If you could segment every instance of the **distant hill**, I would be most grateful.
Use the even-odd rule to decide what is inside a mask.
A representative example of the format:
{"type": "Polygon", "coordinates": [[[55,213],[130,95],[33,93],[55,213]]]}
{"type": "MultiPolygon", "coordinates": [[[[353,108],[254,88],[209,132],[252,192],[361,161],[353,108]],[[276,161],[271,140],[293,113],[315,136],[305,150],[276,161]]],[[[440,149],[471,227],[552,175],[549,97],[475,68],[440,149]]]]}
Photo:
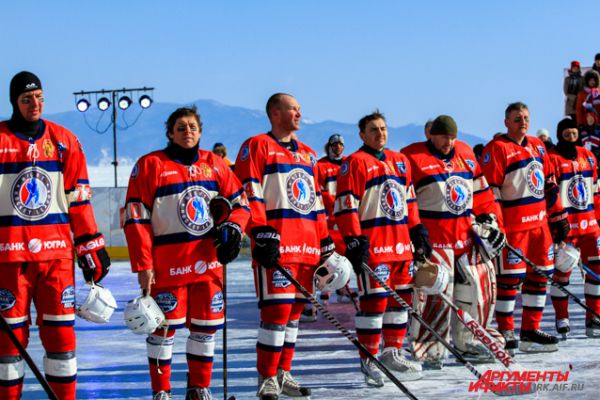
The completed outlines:
{"type": "MultiPolygon", "coordinates": [[[[239,107],[225,105],[212,100],[198,100],[192,103],[197,106],[204,124],[200,148],[211,149],[215,142],[222,142],[228,147],[230,159],[235,159],[241,143],[250,136],[266,131],[270,128],[265,112],[239,107]]],[[[141,113],[137,105],[124,113],[118,110],[117,126],[124,126],[139,117],[135,125],[126,130],[117,130],[118,157],[120,162],[130,164],[145,153],[164,147],[166,143],[164,123],[172,111],[183,104],[164,103],[154,102],[151,107],[141,113]]],[[[113,149],[112,129],[109,125],[110,112],[106,112],[97,124],[100,113],[95,107],[82,114],[76,110],[44,116],[46,118],[65,126],[77,134],[84,147],[89,164],[94,165],[103,164],[113,159],[113,149]],[[86,118],[88,124],[101,130],[106,129],[106,133],[98,134],[86,125],[86,118]]],[[[313,148],[318,155],[322,154],[325,141],[333,133],[341,133],[346,139],[346,153],[353,151],[361,145],[357,125],[332,121],[324,121],[315,123],[303,121],[298,137],[313,148]]],[[[424,138],[422,125],[409,124],[401,127],[390,127],[388,148],[397,150],[404,146],[424,138]]],[[[460,139],[472,145],[486,141],[486,139],[460,132],[460,139]]]]}

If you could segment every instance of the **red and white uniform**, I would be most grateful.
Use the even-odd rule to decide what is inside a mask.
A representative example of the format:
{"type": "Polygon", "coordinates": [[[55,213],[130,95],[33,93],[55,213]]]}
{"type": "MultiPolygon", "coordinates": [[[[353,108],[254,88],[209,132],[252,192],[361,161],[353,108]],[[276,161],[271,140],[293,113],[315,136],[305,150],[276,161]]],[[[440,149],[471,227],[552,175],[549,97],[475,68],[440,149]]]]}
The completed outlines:
{"type": "MultiPolygon", "coordinates": [[[[507,235],[507,242],[547,273],[553,273],[554,246],[548,225],[549,221],[562,213],[563,209],[555,180],[553,168],[543,143],[536,137],[526,136],[520,145],[505,135],[500,135],[487,144],[482,155],[482,168],[486,178],[501,206],[504,224],[507,235]]],[[[526,277],[523,287],[523,307],[522,330],[533,330],[539,328],[546,297],[546,279],[535,272],[505,247],[498,269],[498,299],[496,307],[496,316],[500,330],[514,330],[513,314],[517,289],[521,279],[526,277]]]]}
{"type": "MultiPolygon", "coordinates": [[[[343,237],[366,235],[369,241],[370,249],[369,266],[408,302],[412,302],[413,279],[410,269],[412,254],[409,229],[420,223],[411,176],[411,168],[406,156],[393,151],[384,150],[381,160],[375,157],[372,150],[365,146],[348,157],[342,165],[339,173],[334,215],[343,237]]],[[[375,281],[363,273],[359,275],[360,311],[356,317],[356,327],[359,341],[365,345],[373,354],[377,354],[382,333],[385,347],[393,347],[400,348],[406,331],[407,313],[395,302],[388,304],[388,293],[375,281]]]]}
{"type": "MultiPolygon", "coordinates": [[[[581,260],[596,273],[600,273],[600,229],[597,222],[600,217],[600,193],[598,185],[597,162],[592,152],[582,147],[577,146],[577,155],[575,159],[567,159],[554,149],[549,152],[559,187],[561,200],[567,211],[571,230],[567,240],[580,249],[581,253],[581,260]]],[[[600,283],[587,274],[584,291],[586,303],[596,311],[600,311],[600,283]]],[[[550,290],[557,320],[568,318],[568,299],[566,295],[552,286],[550,290]]],[[[567,286],[571,272],[566,273],[556,270],[553,279],[567,286]]],[[[592,314],[588,313],[587,318],[592,319],[592,314]]]]}
{"type": "Polygon", "coordinates": [[[220,157],[204,150],[198,150],[198,155],[191,165],[186,165],[169,157],[168,153],[162,150],[150,153],[139,159],[132,172],[127,192],[124,228],[131,260],[132,271],[154,270],[156,280],[151,293],[166,316],[169,326],[167,339],[159,330],[149,337],[147,343],[153,391],[170,390],[170,379],[173,337],[176,329],[186,326],[191,330],[187,346],[190,386],[209,387],[214,351],[214,334],[223,324],[222,266],[217,259],[211,231],[214,225],[208,206],[211,199],[218,195],[226,196],[232,204],[232,212],[228,220],[244,228],[250,215],[246,198],[238,179],[220,157]]]}
{"type": "MultiPolygon", "coordinates": [[[[244,186],[251,210],[251,219],[246,230],[249,234],[254,227],[269,225],[280,234],[280,263],[305,287],[311,291],[314,270],[320,261],[320,241],[328,236],[325,212],[317,182],[316,159],[314,151],[299,141],[293,140],[289,143],[280,143],[270,132],[247,139],[241,147],[235,165],[235,172],[244,186]]],[[[290,371],[300,315],[304,306],[301,293],[275,269],[267,269],[253,262],[255,285],[261,311],[261,326],[259,330],[257,346],[257,370],[262,377],[276,376],[278,368],[290,371]]]]}
{"type": "MultiPolygon", "coordinates": [[[[30,304],[33,298],[37,311],[37,322],[42,343],[49,357],[45,357],[44,368],[49,383],[61,399],[75,399],[76,365],[74,323],[75,317],[74,256],[73,237],[97,233],[97,228],[90,202],[91,195],[85,158],[80,144],[75,135],[63,127],[46,120],[40,120],[40,134],[32,138],[10,131],[6,122],[0,122],[0,191],[5,199],[0,204],[0,310],[26,348],[28,340],[30,304]]],[[[0,333],[0,358],[7,360],[0,363],[0,399],[19,399],[23,378],[23,360],[15,358],[19,353],[4,333],[0,333]]]]}
{"type": "Polygon", "coordinates": [[[342,157],[339,161],[337,160],[332,161],[327,157],[323,157],[317,161],[315,168],[317,170],[318,182],[327,216],[327,221],[329,232],[335,244],[336,250],[339,254],[343,254],[345,251],[345,244],[337,226],[334,214],[334,205],[337,188],[337,177],[342,163],[347,157],[342,157]]]}

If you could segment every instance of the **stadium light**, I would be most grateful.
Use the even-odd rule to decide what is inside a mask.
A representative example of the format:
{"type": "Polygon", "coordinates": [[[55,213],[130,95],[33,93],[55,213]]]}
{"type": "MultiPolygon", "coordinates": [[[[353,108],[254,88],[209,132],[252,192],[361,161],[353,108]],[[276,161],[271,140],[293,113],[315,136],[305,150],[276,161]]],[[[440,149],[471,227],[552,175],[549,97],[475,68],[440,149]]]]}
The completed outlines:
{"type": "Polygon", "coordinates": [[[105,111],[111,106],[111,102],[107,97],[103,97],[98,100],[97,105],[98,109],[100,109],[101,111],[105,111]]]}
{"type": "Polygon", "coordinates": [[[139,105],[144,109],[146,109],[150,107],[153,101],[150,96],[146,95],[142,95],[139,99],[139,105]]]}
{"type": "Polygon", "coordinates": [[[90,104],[88,100],[84,98],[83,98],[76,102],[76,107],[80,112],[84,112],[88,110],[90,106],[90,104]]]}
{"type": "Polygon", "coordinates": [[[132,103],[132,101],[130,97],[126,96],[122,96],[119,100],[118,105],[120,109],[125,110],[129,108],[132,103]]]}

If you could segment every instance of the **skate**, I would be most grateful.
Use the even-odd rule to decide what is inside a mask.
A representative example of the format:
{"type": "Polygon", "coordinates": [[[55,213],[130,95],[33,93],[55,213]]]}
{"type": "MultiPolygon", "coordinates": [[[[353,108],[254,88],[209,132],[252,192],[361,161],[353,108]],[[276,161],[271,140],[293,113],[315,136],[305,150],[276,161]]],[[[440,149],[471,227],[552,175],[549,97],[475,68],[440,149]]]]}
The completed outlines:
{"type": "Polygon", "coordinates": [[[556,321],[556,328],[557,332],[561,335],[563,340],[567,340],[570,330],[569,320],[567,318],[563,319],[560,319],[556,321]]]}
{"type": "Polygon", "coordinates": [[[310,308],[304,308],[300,316],[300,322],[313,322],[317,321],[317,311],[314,307],[310,306],[310,308]]]}
{"type": "Polygon", "coordinates": [[[188,388],[187,391],[186,395],[185,400],[212,400],[213,398],[209,389],[207,388],[200,388],[197,387],[193,388],[188,388]]]}
{"type": "Polygon", "coordinates": [[[519,343],[515,336],[514,331],[515,330],[506,330],[504,331],[500,331],[500,332],[503,336],[505,339],[505,349],[509,354],[511,357],[514,356],[519,343]]]}
{"type": "Polygon", "coordinates": [[[383,374],[377,367],[370,359],[361,359],[361,371],[364,375],[365,381],[368,386],[377,387],[384,387],[384,381],[383,374]]]}
{"type": "Polygon", "coordinates": [[[542,331],[538,329],[534,330],[528,331],[521,331],[520,338],[521,342],[519,347],[520,351],[533,353],[538,352],[553,352],[558,350],[558,338],[542,331]]]}
{"type": "Polygon", "coordinates": [[[257,393],[257,397],[261,400],[278,400],[279,398],[280,389],[278,381],[277,376],[270,377],[266,378],[259,376],[259,385],[257,393]]]}
{"type": "Polygon", "coordinates": [[[586,336],[590,338],[600,338],[600,321],[596,318],[592,318],[594,319],[586,319],[586,324],[585,322],[586,330],[586,336]]]}
{"type": "Polygon", "coordinates": [[[495,362],[495,358],[485,345],[481,343],[474,343],[466,343],[465,345],[466,349],[464,351],[458,348],[455,349],[469,362],[474,364],[493,363],[495,362]]]}
{"type": "Polygon", "coordinates": [[[410,381],[422,379],[422,366],[417,362],[409,360],[402,356],[399,349],[395,348],[385,348],[379,358],[382,364],[392,370],[398,379],[402,381],[410,381]]]}
{"type": "Polygon", "coordinates": [[[298,398],[302,398],[307,400],[311,400],[310,399],[311,390],[306,387],[302,387],[293,377],[290,372],[286,371],[282,369],[278,369],[278,382],[281,388],[281,393],[289,397],[298,398]]]}
{"type": "Polygon", "coordinates": [[[172,395],[170,391],[159,391],[153,395],[152,400],[172,400],[172,395]]]}

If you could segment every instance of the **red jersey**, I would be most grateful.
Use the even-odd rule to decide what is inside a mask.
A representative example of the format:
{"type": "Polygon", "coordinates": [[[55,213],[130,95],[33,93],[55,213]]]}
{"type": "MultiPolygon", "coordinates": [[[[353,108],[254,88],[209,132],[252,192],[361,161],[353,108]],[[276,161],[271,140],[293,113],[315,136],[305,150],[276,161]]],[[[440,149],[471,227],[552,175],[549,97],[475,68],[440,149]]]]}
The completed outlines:
{"type": "Polygon", "coordinates": [[[326,212],[328,217],[328,221],[330,228],[336,223],[333,215],[335,198],[337,190],[337,178],[342,162],[347,158],[345,157],[338,161],[332,161],[327,157],[323,157],[317,161],[315,168],[317,171],[319,181],[318,182],[326,212]]]}
{"type": "Polygon", "coordinates": [[[334,214],[343,237],[365,235],[370,239],[370,262],[377,263],[411,260],[412,256],[409,229],[420,223],[411,176],[411,168],[406,156],[390,150],[384,150],[384,156],[381,161],[361,148],[345,160],[341,167],[337,183],[337,190],[334,214]]]}
{"type": "Polygon", "coordinates": [[[556,176],[560,191],[562,203],[567,211],[571,230],[569,234],[571,238],[585,235],[596,234],[600,232],[597,221],[600,217],[600,194],[598,186],[598,179],[595,156],[587,149],[577,146],[577,156],[575,160],[571,160],[564,157],[554,149],[550,150],[549,154],[556,176]]]}
{"type": "Polygon", "coordinates": [[[539,227],[546,223],[548,213],[550,221],[564,210],[562,205],[555,180],[553,168],[543,142],[536,137],[526,136],[521,144],[517,144],[505,134],[498,136],[486,145],[482,154],[482,170],[497,199],[500,203],[503,214],[504,226],[507,232],[514,232],[531,230],[539,227]]]}
{"type": "Polygon", "coordinates": [[[222,278],[222,266],[217,260],[212,233],[213,221],[208,211],[208,205],[211,199],[219,194],[228,198],[232,205],[232,212],[228,220],[244,228],[250,215],[246,198],[239,181],[228,166],[218,155],[199,149],[197,159],[189,166],[170,158],[163,149],[148,154],[140,158],[132,170],[127,193],[124,226],[133,272],[154,269],[157,287],[177,286],[197,282],[222,278]]]}
{"type": "Polygon", "coordinates": [[[432,248],[457,249],[462,249],[472,244],[472,214],[478,215],[484,213],[493,213],[498,217],[500,226],[502,226],[500,209],[475,157],[473,151],[467,144],[457,140],[447,160],[442,159],[436,155],[430,143],[426,142],[415,143],[405,148],[401,151],[410,161],[413,184],[415,188],[417,202],[422,223],[426,226],[429,232],[432,248]]]}
{"type": "Polygon", "coordinates": [[[241,147],[235,165],[235,172],[243,185],[251,208],[251,219],[247,228],[248,234],[254,227],[268,225],[274,228],[280,235],[281,264],[295,264],[318,265],[320,258],[320,241],[328,236],[325,214],[320,192],[317,185],[316,158],[314,151],[299,141],[292,140],[289,149],[271,134],[267,133],[255,136],[245,141],[241,147]]]}
{"type": "Polygon", "coordinates": [[[97,233],[97,227],[90,201],[91,194],[85,158],[81,145],[75,135],[65,128],[47,120],[40,120],[42,133],[33,138],[17,133],[11,132],[6,121],[0,123],[0,191],[5,199],[0,206],[0,262],[14,262],[43,261],[55,259],[73,259],[74,252],[72,237],[97,233]]]}

